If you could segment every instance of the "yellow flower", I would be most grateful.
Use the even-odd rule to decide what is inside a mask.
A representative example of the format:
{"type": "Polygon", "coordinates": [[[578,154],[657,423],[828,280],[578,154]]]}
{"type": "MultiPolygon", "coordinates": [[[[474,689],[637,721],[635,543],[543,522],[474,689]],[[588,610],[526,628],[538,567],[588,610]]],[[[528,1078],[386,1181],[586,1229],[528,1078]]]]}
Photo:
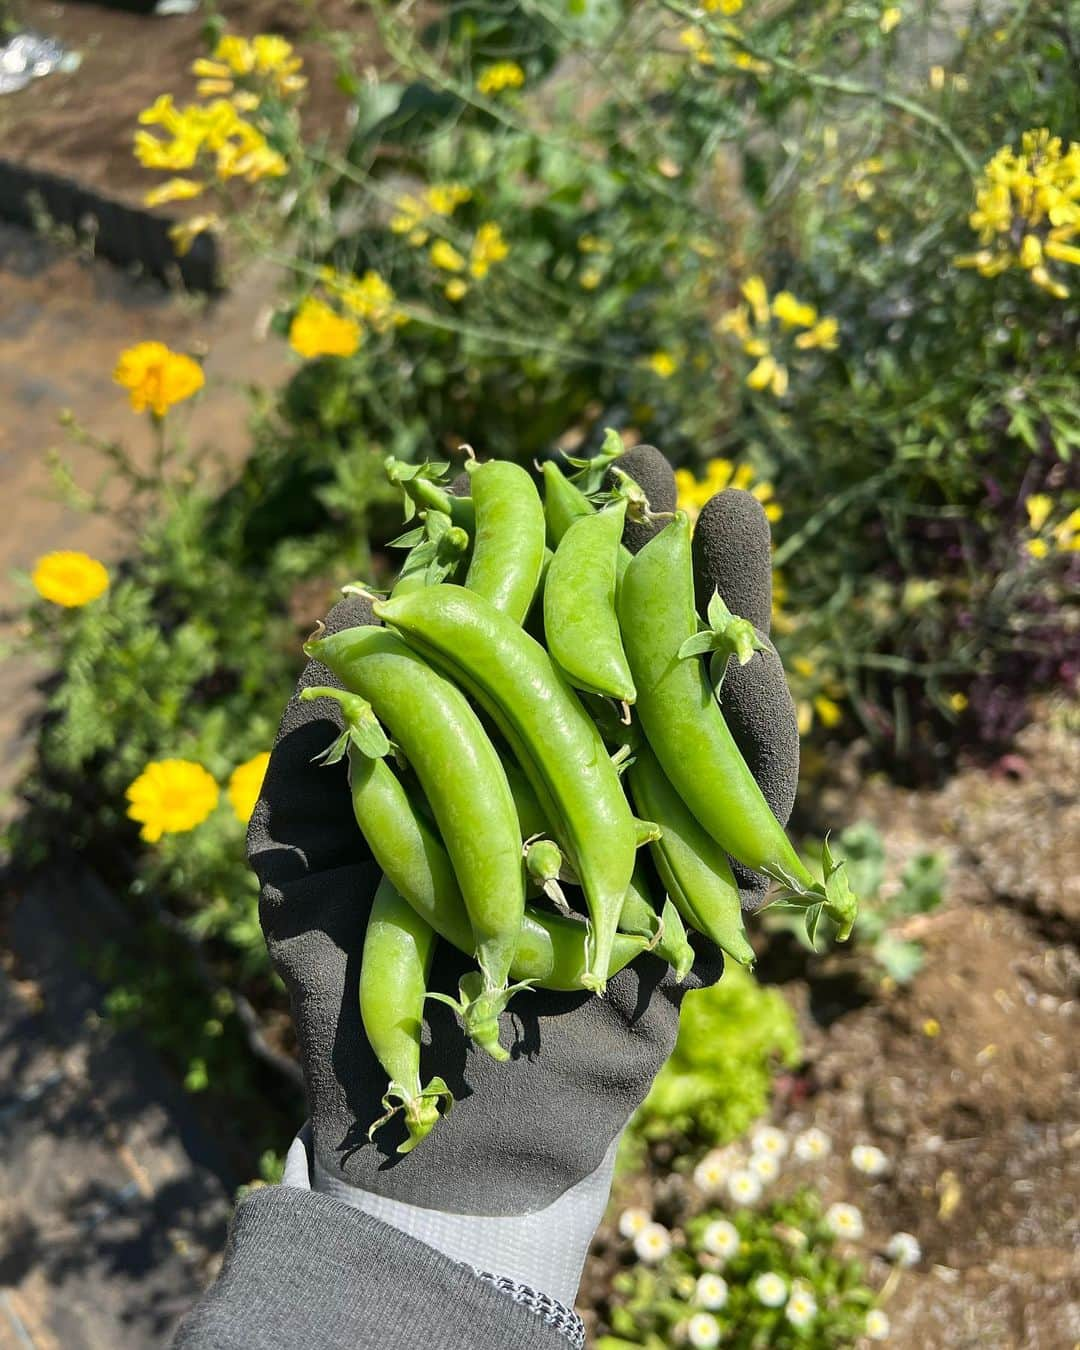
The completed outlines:
{"type": "Polygon", "coordinates": [[[134,411],[141,412],[149,408],[155,416],[163,417],[170,407],[188,398],[204,386],[205,378],[201,366],[189,356],[175,352],[161,342],[142,342],[122,352],[113,375],[114,380],[129,391],[130,404],[134,411]]]}
{"type": "Polygon", "coordinates": [[[444,289],[444,293],[451,302],[458,302],[464,297],[468,290],[467,284],[461,277],[453,277],[446,285],[444,289]]]}
{"type": "Polygon", "coordinates": [[[447,241],[438,239],[432,246],[430,253],[430,258],[433,265],[443,270],[454,272],[459,272],[464,270],[466,266],[466,261],[462,254],[447,241]]]}
{"type": "Polygon", "coordinates": [[[967,695],[960,691],[955,691],[948,695],[947,702],[950,709],[956,713],[960,713],[967,709],[969,705],[969,700],[967,695]]]}
{"type": "Polygon", "coordinates": [[[245,824],[249,822],[262,787],[270,757],[269,752],[262,752],[235,768],[230,776],[227,786],[227,795],[235,813],[240,822],[245,824]]]}
{"type": "Polygon", "coordinates": [[[901,8],[897,6],[889,6],[882,13],[879,22],[880,31],[885,34],[889,33],[901,22],[903,15],[901,8]]]}
{"type": "Polygon", "coordinates": [[[762,391],[770,386],[776,374],[777,368],[777,363],[771,355],[763,355],[747,376],[746,382],[749,387],[756,391],[762,391]]]}
{"type": "Polygon", "coordinates": [[[403,194],[396,199],[396,212],[390,219],[390,228],[394,233],[407,234],[416,228],[425,217],[424,205],[416,198],[408,194],[403,194]]]}
{"type": "Polygon", "coordinates": [[[521,66],[511,61],[501,61],[488,66],[480,74],[477,81],[477,88],[480,93],[486,96],[496,95],[504,90],[520,88],[525,82],[525,73],[521,66]]]}
{"type": "Polygon", "coordinates": [[[727,16],[735,15],[743,8],[744,0],[703,0],[703,9],[707,12],[719,12],[727,16]]]}
{"type": "Polygon", "coordinates": [[[931,88],[937,92],[944,88],[946,73],[944,67],[940,65],[934,65],[929,72],[929,83],[931,88]]]}
{"type": "Polygon", "coordinates": [[[789,373],[785,365],[777,362],[770,384],[770,389],[774,396],[781,398],[786,394],[789,382],[789,373]]]}
{"type": "Polygon", "coordinates": [[[790,291],[782,291],[777,293],[772,302],[772,312],[784,327],[798,327],[811,328],[817,320],[817,312],[814,306],[800,302],[790,291]]]}
{"type": "Polygon", "coordinates": [[[306,86],[306,79],[298,73],[302,66],[302,59],[295,55],[292,44],[278,35],[268,34],[257,35],[249,41],[241,36],[226,34],[220,38],[211,61],[201,57],[192,64],[192,73],[202,78],[197,90],[201,96],[230,92],[233,87],[233,77],[245,78],[253,75],[268,80],[276,92],[284,96],[299,92],[306,86]]]}
{"type": "Polygon", "coordinates": [[[1080,508],[1076,508],[1058,525],[1053,529],[1053,534],[1057,548],[1063,551],[1080,551],[1080,508]]]}
{"type": "Polygon", "coordinates": [[[813,699],[814,709],[823,726],[829,729],[836,726],[842,719],[843,714],[840,706],[831,699],[824,695],[819,695],[813,699]]]}
{"type": "Polygon", "coordinates": [[[691,27],[679,31],[679,41],[695,58],[701,65],[712,65],[716,63],[708,41],[701,29],[691,27]]]}
{"type": "Polygon", "coordinates": [[[150,762],[127,789],[128,817],[142,824],[141,838],[148,843],[157,842],[163,834],[187,832],[199,825],[214,811],[219,798],[219,788],[212,776],[199,764],[179,758],[150,762]]]}
{"type": "Polygon", "coordinates": [[[741,289],[744,298],[749,304],[756,324],[763,326],[767,325],[769,320],[769,307],[768,294],[763,279],[758,275],[753,275],[744,282],[741,289]]]}
{"type": "Polygon", "coordinates": [[[178,256],[183,257],[188,253],[199,235],[206,232],[212,232],[221,225],[221,219],[216,213],[193,215],[171,227],[168,232],[178,256]]]}
{"type": "Polygon", "coordinates": [[[324,301],[309,295],[302,302],[292,320],[289,331],[289,343],[302,358],[309,359],[321,356],[352,356],[358,348],[361,338],[361,328],[354,319],[341,317],[324,301]]]}
{"type": "Polygon", "coordinates": [[[485,222],[479,226],[472,245],[469,268],[471,274],[474,278],[481,279],[486,276],[491,265],[505,259],[509,252],[509,248],[497,223],[485,222]]]}
{"type": "Polygon", "coordinates": [[[38,558],[31,575],[32,584],[42,598],[66,608],[80,607],[99,597],[109,587],[109,574],[102,563],[80,551],[56,551],[38,558]]]}
{"type": "Polygon", "coordinates": [[[819,348],[828,351],[836,350],[837,345],[838,321],[832,317],[825,317],[817,322],[810,330],[798,335],[795,339],[795,346],[801,349],[819,348]]]}
{"type": "Polygon", "coordinates": [[[1030,556],[1040,560],[1046,557],[1049,552],[1049,545],[1046,540],[1039,538],[1028,540],[1025,547],[1030,556]]]}
{"type": "Polygon", "coordinates": [[[1054,504],[1051,496],[1044,493],[1030,494],[1025,500],[1025,506],[1031,529],[1036,532],[1040,531],[1051,513],[1054,504]]]}
{"type": "Polygon", "coordinates": [[[1036,268],[1042,263],[1043,257],[1042,245],[1040,239],[1035,235],[1027,233],[1022,240],[1019,252],[1019,261],[1021,266],[1030,270],[1036,268]]]}
{"type": "Polygon", "coordinates": [[[586,234],[579,237],[577,246],[580,251],[586,253],[611,253],[611,243],[592,234],[586,234]]]}
{"type": "Polygon", "coordinates": [[[796,705],[797,721],[797,729],[800,736],[806,736],[813,727],[813,705],[808,700],[799,700],[796,705]]]}
{"type": "Polygon", "coordinates": [[[746,305],[740,305],[736,309],[726,312],[719,320],[716,325],[717,331],[723,333],[731,333],[743,342],[750,340],[749,314],[746,305]]]}
{"type": "Polygon", "coordinates": [[[458,205],[469,201],[472,195],[471,190],[463,185],[454,183],[432,184],[425,193],[425,201],[433,213],[444,216],[451,216],[458,205]]]}
{"type": "Polygon", "coordinates": [[[369,270],[361,277],[336,272],[333,268],[325,267],[320,270],[320,277],[330,293],[339,299],[346,308],[370,325],[376,332],[384,333],[392,327],[406,322],[408,318],[397,310],[395,293],[390,285],[375,271],[369,270]]]}
{"type": "Polygon", "coordinates": [[[680,469],[675,472],[678,509],[686,512],[692,522],[696,519],[702,507],[716,494],[730,487],[748,491],[763,504],[767,518],[772,522],[783,516],[779,504],[771,500],[774,494],[772,484],[756,481],[753,469],[748,463],[736,466],[727,458],[714,458],[705,465],[703,477],[697,479],[690,470],[680,469]]]}
{"type": "Polygon", "coordinates": [[[661,379],[667,379],[674,375],[678,369],[679,363],[671,353],[665,350],[656,350],[646,360],[647,367],[661,379]]]}
{"type": "Polygon", "coordinates": [[[204,189],[202,184],[191,179],[173,178],[146,193],[143,198],[144,205],[151,207],[167,204],[176,201],[191,199],[201,194],[204,189]]]}
{"type": "Polygon", "coordinates": [[[579,279],[579,283],[583,289],[590,291],[596,289],[600,284],[602,280],[602,274],[598,269],[590,267],[583,270],[579,279]]]}

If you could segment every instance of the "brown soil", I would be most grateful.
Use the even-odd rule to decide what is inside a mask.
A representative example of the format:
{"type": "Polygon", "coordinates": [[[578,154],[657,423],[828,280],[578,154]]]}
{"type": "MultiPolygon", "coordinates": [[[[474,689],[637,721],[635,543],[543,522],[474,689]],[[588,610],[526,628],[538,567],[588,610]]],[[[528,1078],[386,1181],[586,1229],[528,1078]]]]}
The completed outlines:
{"type": "MultiPolygon", "coordinates": [[[[976,767],[960,773],[940,792],[905,791],[881,782],[859,782],[854,758],[849,780],[822,793],[830,820],[872,819],[886,838],[892,876],[915,852],[944,849],[951,859],[948,899],[940,910],[909,925],[925,946],[926,965],[909,987],[882,987],[866,1002],[855,996],[854,964],[843,959],[796,972],[782,984],[799,1017],[807,1051],[804,1071],[779,1083],[773,1118],[788,1130],[816,1124],[833,1136],[834,1154],[818,1173],[825,1201],[849,1200],[862,1210],[871,1244],[879,1249],[897,1229],[916,1234],[924,1251],[920,1266],[902,1275],[887,1305],[896,1347],[977,1350],[1073,1350],[1080,1341],[1080,1106],[1075,1023],[1080,965],[1080,741],[1064,726],[1045,720],[1024,732],[1006,773],[976,767]],[[890,1157],[891,1172],[879,1182],[858,1176],[847,1161],[854,1143],[875,1143],[890,1157]]],[[[610,1285],[610,1246],[603,1241],[586,1272],[582,1302],[587,1305],[610,1285]]],[[[874,1257],[871,1281],[881,1288],[889,1267],[874,1257]]]]}

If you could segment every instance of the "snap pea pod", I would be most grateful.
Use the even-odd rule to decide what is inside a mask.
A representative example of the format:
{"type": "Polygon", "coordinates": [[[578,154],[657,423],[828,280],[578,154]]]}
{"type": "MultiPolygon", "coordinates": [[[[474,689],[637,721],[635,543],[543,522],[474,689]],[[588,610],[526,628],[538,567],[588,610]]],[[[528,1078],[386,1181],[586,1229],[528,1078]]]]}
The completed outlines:
{"type": "MultiPolygon", "coordinates": [[[[368,700],[399,746],[417,776],[452,861],[473,931],[474,949],[483,980],[479,992],[472,980],[459,1010],[470,1036],[475,1026],[489,1027],[512,993],[506,984],[520,932],[524,895],[518,822],[513,800],[499,757],[479,720],[461,692],[393,634],[379,627],[362,626],[323,636],[304,645],[307,655],[326,664],[346,687],[368,700]]],[[[429,586],[391,603],[403,604],[411,598],[442,591],[442,586],[429,586]]]]}
{"type": "Polygon", "coordinates": [[[628,505],[623,499],[605,510],[577,518],[567,529],[552,560],[544,591],[544,630],[550,654],[572,685],[632,705],[637,695],[623,649],[615,607],[618,554],[628,505]]]}
{"type": "Polygon", "coordinates": [[[826,884],[816,882],[772,812],[738,749],[715,698],[701,659],[678,657],[681,646],[699,630],[695,608],[689,519],[682,511],[630,561],[618,592],[617,606],[626,654],[638,690],[637,712],[648,742],[670,783],[709,836],[736,860],[783,883],[791,895],[813,907],[821,903],[838,924],[840,940],[849,935],[857,906],[839,866],[824,847],[826,884]]]}
{"type": "Polygon", "coordinates": [[[414,506],[407,509],[434,510],[446,513],[454,525],[464,529],[471,537],[475,531],[475,514],[474,505],[470,497],[459,497],[453,494],[444,486],[424,474],[424,467],[410,464],[389,455],[384,463],[385,471],[390,482],[401,488],[407,498],[414,506]]]}
{"type": "Polygon", "coordinates": [[[524,622],[540,582],[545,550],[545,529],[543,507],[536,487],[527,471],[513,462],[492,460],[482,463],[470,461],[468,465],[476,520],[472,558],[464,584],[520,624],[524,622]]]}
{"type": "Polygon", "coordinates": [[[628,772],[631,792],[638,810],[645,811],[661,826],[661,836],[649,846],[658,872],[669,897],[684,919],[742,965],[752,965],[756,957],[747,937],[743,921],[739,893],[725,851],[701,828],[663,773],[653,753],[642,746],[628,772]]]}
{"type": "Polygon", "coordinates": [[[681,983],[690,971],[694,958],[680,914],[668,896],[659,914],[651,897],[651,889],[643,863],[639,860],[625,897],[620,923],[620,931],[650,938],[653,952],[674,968],[677,981],[681,983]]]}
{"type": "MultiPolygon", "coordinates": [[[[357,823],[387,879],[436,933],[466,955],[473,955],[474,945],[469,919],[450,857],[414,790],[407,787],[392,770],[371,728],[367,701],[343,690],[315,687],[302,691],[303,701],[332,697],[342,709],[347,728],[323,758],[329,763],[347,752],[352,803],[357,823]]],[[[586,924],[525,905],[520,941],[509,974],[516,981],[559,991],[581,990],[580,976],[585,967],[586,924]]],[[[607,974],[614,975],[648,946],[638,935],[618,935],[607,974]]],[[[498,1045],[498,1023],[481,1028],[489,1045],[498,1045]]],[[[543,825],[538,806],[534,807],[536,818],[543,825]]]]}
{"type": "Polygon", "coordinates": [[[519,822],[521,837],[523,841],[548,832],[549,828],[546,818],[528,778],[517,763],[509,759],[504,762],[504,768],[515,804],[519,822]]]}
{"type": "Polygon", "coordinates": [[[637,841],[635,824],[617,774],[595,726],[542,647],[477,594],[449,583],[373,605],[377,616],[401,633],[417,651],[430,658],[470,693],[496,723],[530,781],[554,835],[581,881],[591,921],[586,987],[603,992],[621,905],[633,871],[637,841]]]}
{"type": "Polygon", "coordinates": [[[390,1081],[382,1102],[386,1114],[369,1127],[368,1137],[401,1110],[408,1135],[396,1152],[407,1154],[424,1139],[440,1118],[440,1109],[449,1110],[454,1100],[443,1078],[435,1077],[421,1087],[420,1062],[422,1020],[435,938],[434,930],[418,915],[383,877],[376,891],[366,929],[359,984],[359,998],[361,1017],[367,1039],[390,1081]]]}
{"type": "Polygon", "coordinates": [[[543,463],[542,472],[544,484],[544,509],[548,541],[552,549],[556,549],[570,526],[576,519],[593,514],[595,509],[585,494],[562,473],[557,464],[550,460],[543,463]]]}

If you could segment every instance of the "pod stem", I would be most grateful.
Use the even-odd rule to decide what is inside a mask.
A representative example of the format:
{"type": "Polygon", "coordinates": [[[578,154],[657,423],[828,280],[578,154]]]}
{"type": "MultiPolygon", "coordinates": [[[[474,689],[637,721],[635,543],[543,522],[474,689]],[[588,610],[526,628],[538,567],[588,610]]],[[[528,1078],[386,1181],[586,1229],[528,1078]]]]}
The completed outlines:
{"type": "Polygon", "coordinates": [[[507,1061],[510,1056],[499,1040],[499,1017],[514,993],[532,988],[534,981],[526,980],[499,989],[485,988],[482,974],[478,971],[470,971],[461,978],[459,985],[459,999],[437,992],[429,992],[426,997],[443,1003],[452,1008],[460,1017],[466,1034],[481,1048],[498,1061],[507,1061]]]}
{"type": "Polygon", "coordinates": [[[368,1138],[372,1139],[376,1131],[390,1120],[400,1111],[403,1115],[408,1137],[397,1149],[398,1154],[408,1154],[427,1136],[443,1114],[447,1114],[455,1102],[452,1094],[442,1077],[434,1077],[417,1093],[410,1092],[403,1084],[396,1081],[390,1082],[381,1102],[385,1113],[368,1128],[368,1138]]]}
{"type": "Polygon", "coordinates": [[[382,758],[391,752],[391,744],[373,711],[371,704],[360,696],[341,689],[323,686],[312,686],[301,691],[300,701],[311,702],[321,698],[331,698],[341,707],[345,725],[344,730],[315,760],[326,765],[332,765],[340,761],[348,751],[354,749],[368,758],[382,758]]]}

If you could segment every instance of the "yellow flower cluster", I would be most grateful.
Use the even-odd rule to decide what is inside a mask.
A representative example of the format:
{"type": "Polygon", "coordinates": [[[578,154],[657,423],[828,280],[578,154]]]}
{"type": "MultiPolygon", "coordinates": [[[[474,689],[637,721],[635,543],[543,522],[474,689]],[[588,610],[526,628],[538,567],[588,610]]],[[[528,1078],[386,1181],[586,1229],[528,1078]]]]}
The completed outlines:
{"type": "Polygon", "coordinates": [[[494,96],[506,90],[521,88],[525,82],[525,73],[520,65],[512,61],[500,61],[486,67],[479,75],[476,86],[478,91],[485,96],[494,96]]]}
{"type": "Polygon", "coordinates": [[[677,372],[680,363],[674,354],[664,349],[658,349],[645,359],[645,366],[659,378],[665,380],[670,378],[677,372]]]}
{"type": "MultiPolygon", "coordinates": [[[[151,761],[126,790],[127,816],[141,825],[140,837],[146,842],[155,844],[165,834],[184,833],[196,828],[211,815],[218,805],[220,790],[214,778],[200,763],[182,759],[151,761]]],[[[236,817],[246,824],[254,810],[269,761],[269,753],[263,752],[236,768],[228,780],[227,793],[236,817]]]]}
{"type": "Polygon", "coordinates": [[[421,247],[429,241],[431,217],[451,217],[458,206],[470,200],[472,195],[470,189],[459,183],[438,183],[430,186],[421,195],[406,194],[399,196],[395,203],[395,212],[390,221],[390,228],[394,233],[407,235],[409,244],[415,247],[421,247]]]}
{"type": "Polygon", "coordinates": [[[748,464],[736,465],[724,458],[715,458],[706,463],[703,477],[697,478],[690,470],[680,469],[675,472],[678,509],[687,513],[693,522],[704,506],[716,493],[732,488],[748,491],[763,504],[766,517],[772,523],[782,518],[782,507],[774,498],[774,487],[766,481],[758,481],[752,468],[748,464]]]}
{"type": "Polygon", "coordinates": [[[295,53],[292,44],[280,36],[267,34],[257,35],[249,40],[240,36],[227,34],[220,38],[211,59],[199,58],[191,66],[191,72],[200,78],[197,90],[200,97],[230,95],[239,108],[250,110],[259,104],[261,90],[268,90],[279,97],[287,98],[299,93],[307,86],[306,78],[299,73],[303,63],[295,53]]]}
{"type": "Polygon", "coordinates": [[[868,201],[876,192],[875,178],[884,171],[885,163],[882,158],[874,156],[861,161],[852,166],[844,182],[844,190],[861,201],[868,201]]]}
{"type": "Polygon", "coordinates": [[[795,693],[797,725],[801,736],[807,735],[817,720],[826,730],[835,727],[842,719],[844,711],[837,700],[843,697],[843,686],[834,678],[822,673],[814,661],[806,657],[796,657],[791,664],[796,686],[795,693]],[[799,684],[804,684],[812,688],[817,685],[817,692],[807,692],[804,696],[800,696],[799,684]]]}
{"type": "Polygon", "coordinates": [[[976,206],[969,218],[970,227],[979,234],[980,250],[955,258],[956,266],[975,268],[983,277],[992,277],[1011,269],[1025,270],[1034,284],[1057,299],[1066,299],[1070,291],[1051,267],[1051,263],[1080,266],[1080,246],[1072,242],[1080,233],[1080,142],[1071,142],[1066,150],[1061,139],[1044,128],[1025,132],[1019,155],[1009,145],[999,150],[985,166],[976,190],[976,206]]]}
{"type": "Polygon", "coordinates": [[[789,374],[786,364],[776,358],[776,341],[786,342],[795,329],[802,329],[794,335],[794,348],[800,351],[815,349],[830,351],[837,347],[838,324],[836,318],[819,316],[815,306],[799,301],[790,291],[780,291],[770,300],[764,281],[759,275],[749,277],[741,289],[744,302],[718,320],[717,331],[735,336],[744,352],[756,361],[746,378],[747,386],[757,391],[768,390],[777,397],[783,397],[788,388],[789,374]]]}
{"type": "Polygon", "coordinates": [[[1080,507],[1075,508],[1056,524],[1047,529],[1055,504],[1054,498],[1044,492],[1027,496],[1025,504],[1032,536],[1026,541],[1025,548],[1029,555],[1040,560],[1048,556],[1052,551],[1065,552],[1080,551],[1080,507]]]}
{"type": "Polygon", "coordinates": [[[138,413],[149,409],[155,417],[164,417],[169,408],[191,396],[203,387],[205,379],[201,366],[191,357],[174,351],[163,343],[147,340],[122,352],[113,373],[114,381],[128,390],[132,409],[138,413]]]}
{"type": "MultiPolygon", "coordinates": [[[[767,74],[771,69],[770,65],[742,50],[737,41],[741,36],[741,30],[734,23],[726,23],[722,26],[726,36],[723,48],[724,60],[739,69],[758,74],[767,74]]],[[[679,33],[679,41],[701,66],[712,66],[717,63],[712,46],[706,33],[699,27],[688,27],[679,33]]],[[[723,9],[724,13],[734,13],[741,7],[741,3],[734,9],[723,9]]],[[[721,6],[714,4],[714,9],[721,6]]]]}
{"type": "Polygon", "coordinates": [[[109,585],[109,573],[101,562],[80,551],[55,551],[38,558],[31,575],[32,585],[42,598],[65,608],[80,607],[96,599],[106,591],[109,585]]]}
{"type": "Polygon", "coordinates": [[[310,295],[301,302],[290,324],[289,341],[294,350],[306,360],[321,356],[352,356],[363,339],[365,326],[382,335],[408,320],[398,309],[394,290],[377,272],[369,270],[361,277],[323,266],[320,270],[320,279],[327,293],[349,312],[343,316],[321,297],[310,295]]]}
{"type": "MultiPolygon", "coordinates": [[[[494,222],[484,222],[478,228],[474,237],[467,257],[445,239],[437,239],[432,245],[429,255],[431,263],[440,270],[459,274],[467,271],[474,279],[481,280],[486,277],[491,267],[509,256],[509,247],[498,224],[494,222]]],[[[467,292],[467,284],[461,276],[455,276],[446,284],[445,291],[447,297],[453,301],[460,300],[467,292]]]]}

